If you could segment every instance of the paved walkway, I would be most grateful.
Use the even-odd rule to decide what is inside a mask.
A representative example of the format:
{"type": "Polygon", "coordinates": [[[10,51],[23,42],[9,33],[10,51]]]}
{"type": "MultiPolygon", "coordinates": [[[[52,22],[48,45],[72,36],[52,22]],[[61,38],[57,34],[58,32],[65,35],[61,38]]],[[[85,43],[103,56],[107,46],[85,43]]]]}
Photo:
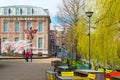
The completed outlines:
{"type": "Polygon", "coordinates": [[[26,60],[22,59],[13,59],[9,60],[9,59],[4,60],[0,60],[0,80],[46,80],[46,71],[49,70],[53,70],[53,67],[51,65],[51,61],[56,60],[61,60],[57,58],[49,58],[47,59],[33,59],[33,62],[28,62],[28,63],[24,61],[26,60]]]}

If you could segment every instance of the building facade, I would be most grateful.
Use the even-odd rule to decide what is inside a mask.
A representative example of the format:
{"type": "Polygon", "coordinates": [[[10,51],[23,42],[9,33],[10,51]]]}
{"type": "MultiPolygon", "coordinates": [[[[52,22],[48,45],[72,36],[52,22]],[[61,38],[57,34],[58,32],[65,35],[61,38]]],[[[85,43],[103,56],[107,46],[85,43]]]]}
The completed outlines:
{"type": "Polygon", "coordinates": [[[35,34],[34,35],[34,39],[32,41],[32,46],[36,48],[33,51],[34,54],[42,53],[43,54],[48,54],[49,52],[49,38],[50,22],[51,22],[48,9],[44,9],[40,7],[37,7],[25,5],[17,5],[13,6],[6,6],[0,7],[0,35],[1,43],[7,40],[10,41],[15,41],[24,40],[28,37],[27,36],[24,31],[25,30],[29,30],[31,26],[34,29],[38,29],[37,33],[35,34]]]}
{"type": "Polygon", "coordinates": [[[56,49],[57,45],[56,43],[57,35],[57,30],[50,30],[50,53],[52,54],[56,53],[56,49]]]}

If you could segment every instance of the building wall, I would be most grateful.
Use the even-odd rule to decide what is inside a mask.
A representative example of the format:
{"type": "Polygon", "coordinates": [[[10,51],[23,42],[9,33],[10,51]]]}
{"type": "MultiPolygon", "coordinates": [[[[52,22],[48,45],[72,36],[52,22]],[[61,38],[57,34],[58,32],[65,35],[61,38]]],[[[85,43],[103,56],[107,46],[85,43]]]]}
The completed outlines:
{"type": "MultiPolygon", "coordinates": [[[[8,41],[14,41],[17,36],[19,39],[20,40],[24,40],[28,37],[27,36],[24,31],[25,30],[27,29],[27,22],[31,22],[31,25],[33,29],[38,29],[38,23],[41,21],[43,24],[43,32],[41,33],[40,34],[37,30],[37,32],[34,36],[34,38],[32,42],[32,46],[37,48],[33,50],[36,54],[40,52],[43,54],[48,54],[49,52],[49,29],[50,19],[49,15],[46,15],[45,12],[42,11],[45,11],[40,9],[42,8],[35,8],[36,14],[37,15],[33,14],[35,15],[25,15],[27,14],[27,10],[26,12],[28,6],[25,7],[27,8],[23,7],[18,9],[20,9],[24,10],[24,14],[17,16],[15,14],[15,9],[12,5],[12,9],[11,7],[7,7],[7,10],[8,9],[14,10],[12,11],[14,12],[9,15],[4,15],[4,8],[6,8],[6,7],[4,7],[0,8],[0,33],[1,42],[3,42],[3,38],[6,38],[4,37],[8,38],[8,41]],[[40,50],[38,47],[38,38],[42,38],[43,40],[42,45],[43,43],[43,46],[40,50]],[[8,22],[8,32],[3,32],[3,26],[4,22],[8,22]],[[15,32],[15,22],[19,22],[19,32],[15,32]],[[39,10],[41,10],[42,13],[41,14],[39,10]],[[40,15],[43,14],[45,15],[40,15]]],[[[33,9],[32,7],[29,8],[33,9]]]]}

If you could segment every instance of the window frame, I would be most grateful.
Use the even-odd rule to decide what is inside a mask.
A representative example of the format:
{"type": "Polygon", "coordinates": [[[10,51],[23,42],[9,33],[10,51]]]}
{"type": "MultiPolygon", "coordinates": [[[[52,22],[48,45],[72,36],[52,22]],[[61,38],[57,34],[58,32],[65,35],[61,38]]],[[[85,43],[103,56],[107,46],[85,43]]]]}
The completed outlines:
{"type": "Polygon", "coordinates": [[[41,49],[43,48],[43,38],[38,38],[38,48],[41,49]],[[40,41],[40,39],[41,39],[41,40],[40,41]]]}
{"type": "Polygon", "coordinates": [[[20,26],[19,22],[16,22],[15,23],[15,32],[19,32],[20,31],[20,27],[19,26],[20,26]],[[16,24],[18,23],[18,25],[16,24]],[[16,27],[16,25],[17,25],[17,26],[16,27]]]}
{"type": "Polygon", "coordinates": [[[3,38],[3,42],[5,42],[9,39],[6,37],[5,37],[3,38]]]}
{"type": "Polygon", "coordinates": [[[32,23],[31,22],[27,22],[27,30],[31,30],[30,29],[32,23]]]}
{"type": "Polygon", "coordinates": [[[15,14],[18,15],[19,15],[19,8],[16,8],[15,10],[15,14]]]}
{"type": "Polygon", "coordinates": [[[43,22],[41,21],[39,22],[38,23],[38,32],[41,33],[43,32],[43,22]]]}
{"type": "Polygon", "coordinates": [[[4,22],[3,25],[3,32],[8,32],[8,22],[4,22]]]}
{"type": "Polygon", "coordinates": [[[14,41],[17,42],[19,41],[19,37],[15,37],[14,41]]]}
{"type": "Polygon", "coordinates": [[[6,8],[4,8],[4,15],[8,15],[8,9],[6,8]]]}

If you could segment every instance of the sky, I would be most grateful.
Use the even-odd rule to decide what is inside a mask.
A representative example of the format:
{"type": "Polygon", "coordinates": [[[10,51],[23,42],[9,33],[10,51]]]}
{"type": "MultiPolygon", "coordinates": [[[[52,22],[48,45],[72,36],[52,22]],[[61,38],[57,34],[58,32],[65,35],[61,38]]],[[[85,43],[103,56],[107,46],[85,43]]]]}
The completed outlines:
{"type": "Polygon", "coordinates": [[[19,5],[29,5],[38,7],[42,7],[44,9],[48,9],[50,13],[51,20],[52,22],[51,23],[51,27],[49,28],[53,29],[53,25],[56,23],[57,23],[55,19],[55,17],[58,7],[62,2],[62,0],[0,0],[0,8],[2,6],[6,6],[19,5]]]}

